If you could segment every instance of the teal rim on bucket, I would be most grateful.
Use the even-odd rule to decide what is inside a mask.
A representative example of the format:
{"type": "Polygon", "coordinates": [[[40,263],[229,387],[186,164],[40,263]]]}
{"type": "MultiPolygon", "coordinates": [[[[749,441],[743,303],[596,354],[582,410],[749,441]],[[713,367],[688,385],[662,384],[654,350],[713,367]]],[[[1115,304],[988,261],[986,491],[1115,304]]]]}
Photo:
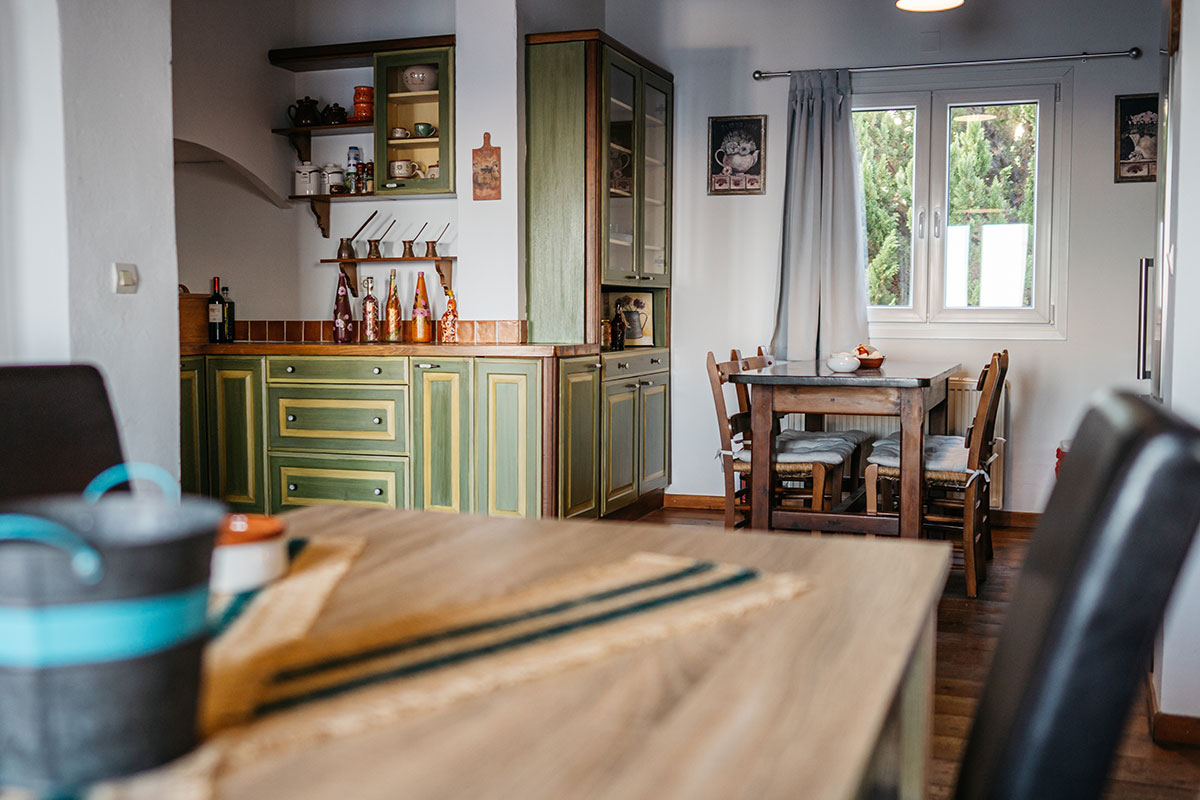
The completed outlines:
{"type": "Polygon", "coordinates": [[[173,475],[163,468],[155,464],[140,462],[129,462],[115,465],[99,473],[84,489],[82,495],[86,501],[96,502],[113,488],[136,479],[151,481],[161,488],[164,498],[178,502],[181,498],[181,490],[173,475]]]}
{"type": "Polygon", "coordinates": [[[73,572],[82,583],[95,586],[103,576],[103,566],[100,554],[75,533],[64,526],[36,516],[15,514],[0,514],[0,541],[30,541],[61,550],[68,554],[73,572]]]}

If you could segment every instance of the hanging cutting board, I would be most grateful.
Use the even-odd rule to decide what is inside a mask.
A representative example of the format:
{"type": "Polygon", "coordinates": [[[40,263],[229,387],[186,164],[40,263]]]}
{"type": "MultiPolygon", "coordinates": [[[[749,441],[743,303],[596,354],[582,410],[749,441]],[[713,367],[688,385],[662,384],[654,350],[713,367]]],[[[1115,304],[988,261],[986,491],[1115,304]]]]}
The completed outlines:
{"type": "Polygon", "coordinates": [[[472,150],[473,185],[473,200],[499,200],[501,196],[501,148],[491,145],[490,132],[483,132],[483,146],[472,150]]]}

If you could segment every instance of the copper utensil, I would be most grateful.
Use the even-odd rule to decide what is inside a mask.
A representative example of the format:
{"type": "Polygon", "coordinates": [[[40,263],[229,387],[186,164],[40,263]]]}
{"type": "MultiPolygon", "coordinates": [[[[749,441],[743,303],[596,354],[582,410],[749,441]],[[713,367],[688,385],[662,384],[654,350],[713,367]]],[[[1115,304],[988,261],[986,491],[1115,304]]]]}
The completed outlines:
{"type": "Polygon", "coordinates": [[[394,217],[389,225],[382,234],[379,238],[379,240],[385,239],[387,235],[391,229],[394,225],[396,221],[394,217]]]}
{"type": "Polygon", "coordinates": [[[357,258],[351,237],[341,237],[337,253],[336,258],[342,260],[352,260],[357,258]]]}
{"type": "Polygon", "coordinates": [[[371,214],[350,239],[351,242],[359,235],[377,214],[378,209],[371,214]]]}
{"type": "Polygon", "coordinates": [[[366,257],[370,259],[375,259],[382,258],[380,248],[381,239],[368,239],[369,247],[368,252],[366,257]]]}
{"type": "Polygon", "coordinates": [[[403,240],[403,247],[402,258],[415,258],[413,247],[414,240],[403,240]]]}
{"type": "Polygon", "coordinates": [[[431,241],[426,241],[426,249],[425,258],[437,258],[438,256],[436,249],[436,245],[440,239],[448,229],[451,224],[448,222],[436,239],[431,241]]]}

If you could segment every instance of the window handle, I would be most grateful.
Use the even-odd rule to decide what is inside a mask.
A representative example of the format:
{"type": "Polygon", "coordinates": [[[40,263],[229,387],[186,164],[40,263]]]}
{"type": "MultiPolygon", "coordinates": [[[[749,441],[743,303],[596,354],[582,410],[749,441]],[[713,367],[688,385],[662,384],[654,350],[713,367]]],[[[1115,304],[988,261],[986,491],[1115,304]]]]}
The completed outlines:
{"type": "Polygon", "coordinates": [[[924,208],[918,211],[917,220],[917,239],[925,239],[926,212],[924,208]]]}
{"type": "Polygon", "coordinates": [[[935,208],[933,215],[933,234],[934,238],[941,238],[941,208],[935,208]]]}

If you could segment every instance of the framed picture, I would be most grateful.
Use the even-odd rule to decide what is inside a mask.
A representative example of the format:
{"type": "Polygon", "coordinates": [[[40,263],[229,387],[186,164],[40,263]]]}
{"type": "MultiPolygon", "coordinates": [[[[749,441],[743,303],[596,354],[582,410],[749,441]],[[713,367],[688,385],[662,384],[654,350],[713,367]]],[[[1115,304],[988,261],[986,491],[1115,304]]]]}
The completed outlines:
{"type": "Polygon", "coordinates": [[[1155,181],[1157,176],[1157,158],[1159,107],[1159,94],[1116,95],[1115,182],[1134,182],[1155,181]]]}
{"type": "Polygon", "coordinates": [[[651,292],[621,291],[603,293],[603,318],[609,320],[614,316],[616,303],[621,304],[627,324],[625,342],[625,347],[654,346],[653,296],[651,292]]]}
{"type": "Polygon", "coordinates": [[[765,194],[765,115],[708,117],[708,195],[765,194]]]}

